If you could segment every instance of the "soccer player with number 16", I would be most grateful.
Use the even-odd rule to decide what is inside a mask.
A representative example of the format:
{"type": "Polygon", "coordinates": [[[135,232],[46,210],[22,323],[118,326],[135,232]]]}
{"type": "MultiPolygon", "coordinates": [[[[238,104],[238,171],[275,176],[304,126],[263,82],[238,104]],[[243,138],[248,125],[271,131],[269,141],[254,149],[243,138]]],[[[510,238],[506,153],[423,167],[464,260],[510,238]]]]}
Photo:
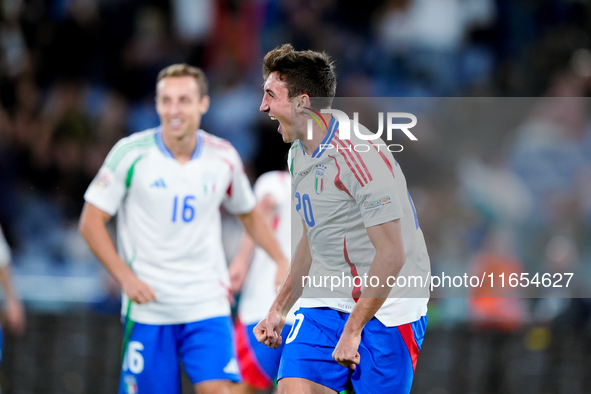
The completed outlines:
{"type": "Polygon", "coordinates": [[[238,381],[240,377],[232,339],[229,298],[230,283],[221,240],[220,205],[239,218],[250,235],[278,264],[276,282],[280,283],[287,272],[288,263],[265,220],[255,207],[255,199],[238,154],[231,144],[200,129],[201,116],[208,110],[207,80],[200,69],[182,63],[164,68],[157,78],[156,107],[161,123],[159,127],[134,134],[121,140],[114,146],[85,195],[86,202],[80,222],[80,230],[92,250],[122,287],[125,324],[122,373],[118,393],[150,394],[180,393],[180,359],[198,394],[230,394],[230,381],[238,381]],[[106,228],[106,222],[117,213],[118,254],[106,228]]]}

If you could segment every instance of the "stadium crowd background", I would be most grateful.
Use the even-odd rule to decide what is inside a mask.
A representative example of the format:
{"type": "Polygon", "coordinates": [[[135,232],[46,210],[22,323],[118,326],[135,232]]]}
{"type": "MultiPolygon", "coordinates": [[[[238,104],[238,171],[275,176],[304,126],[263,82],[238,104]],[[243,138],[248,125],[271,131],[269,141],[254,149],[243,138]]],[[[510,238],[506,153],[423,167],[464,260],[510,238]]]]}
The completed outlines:
{"type": "MultiPolygon", "coordinates": [[[[240,153],[253,180],[262,172],[283,167],[286,149],[269,118],[257,111],[262,97],[260,67],[263,53],[288,41],[298,49],[326,50],[336,60],[339,77],[338,97],[531,97],[525,106],[532,109],[511,128],[474,127],[469,133],[451,135],[439,131],[435,123],[424,129],[419,144],[411,145],[397,158],[403,166],[427,242],[434,272],[488,271],[505,268],[517,272],[575,272],[580,284],[559,297],[587,297],[591,276],[591,101],[585,99],[591,91],[591,3],[580,0],[367,0],[363,2],[327,0],[3,0],[0,10],[0,221],[12,247],[17,286],[30,310],[30,331],[42,338],[51,319],[89,320],[71,318],[72,311],[91,309],[118,314],[118,290],[110,283],[76,231],[84,192],[113,144],[123,136],[159,124],[154,108],[154,85],[158,71],[171,63],[186,62],[202,67],[210,79],[211,110],[203,119],[203,129],[230,140],[240,153]]],[[[477,296],[499,296],[502,301],[485,304],[439,294],[431,303],[429,330],[434,330],[431,342],[427,333],[423,363],[431,378],[416,376],[416,393],[509,392],[581,392],[591,383],[583,372],[545,372],[571,349],[555,339],[565,336],[580,344],[579,369],[590,366],[590,302],[584,298],[517,299],[518,293],[484,293],[477,296]],[[452,365],[446,370],[428,362],[434,348],[442,358],[463,350],[478,360],[465,377],[452,365]],[[529,391],[518,383],[529,376],[546,376],[542,383],[529,391]],[[548,355],[515,362],[520,350],[548,355]],[[459,338],[473,338],[465,347],[450,346],[459,338]],[[436,384],[433,377],[438,367],[442,375],[436,384]],[[493,353],[478,358],[479,351],[493,353]]],[[[54,392],[21,389],[18,366],[39,356],[26,338],[9,349],[4,368],[15,392],[54,392]]],[[[92,392],[83,373],[53,379],[56,392],[92,392]]],[[[226,231],[229,255],[240,231],[230,221],[226,231]]],[[[29,381],[49,379],[44,361],[39,361],[38,376],[29,371],[29,381]]],[[[83,355],[92,354],[89,344],[83,355]]]]}

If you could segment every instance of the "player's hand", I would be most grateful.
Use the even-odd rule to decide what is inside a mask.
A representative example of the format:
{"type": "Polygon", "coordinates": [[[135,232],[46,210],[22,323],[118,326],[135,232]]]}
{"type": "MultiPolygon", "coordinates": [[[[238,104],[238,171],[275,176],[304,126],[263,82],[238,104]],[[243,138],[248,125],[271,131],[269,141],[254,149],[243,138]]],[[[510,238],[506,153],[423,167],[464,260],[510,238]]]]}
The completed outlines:
{"type": "Polygon", "coordinates": [[[157,300],[156,299],[155,292],[150,286],[133,275],[128,277],[121,285],[124,292],[132,301],[138,304],[142,304],[157,300]]]}
{"type": "Polygon", "coordinates": [[[275,279],[275,288],[277,293],[279,293],[279,290],[285,279],[288,273],[290,267],[288,262],[287,260],[283,260],[279,262],[278,263],[278,267],[275,279]]]}
{"type": "Polygon", "coordinates": [[[354,370],[360,361],[360,355],[358,350],[361,339],[361,334],[354,334],[344,331],[332,355],[334,360],[344,367],[348,367],[354,370]]]}
{"type": "Polygon", "coordinates": [[[230,279],[231,289],[233,293],[238,293],[242,288],[248,272],[248,267],[240,261],[234,261],[229,268],[229,273],[230,279]]]}
{"type": "Polygon", "coordinates": [[[26,319],[24,309],[21,301],[15,298],[11,298],[6,300],[6,315],[8,328],[12,334],[17,336],[21,336],[24,332],[26,324],[26,319]]]}
{"type": "Polygon", "coordinates": [[[276,349],[282,344],[281,332],[285,323],[285,317],[275,311],[271,310],[264,319],[257,324],[253,330],[253,332],[258,342],[262,343],[271,348],[276,349]]]}

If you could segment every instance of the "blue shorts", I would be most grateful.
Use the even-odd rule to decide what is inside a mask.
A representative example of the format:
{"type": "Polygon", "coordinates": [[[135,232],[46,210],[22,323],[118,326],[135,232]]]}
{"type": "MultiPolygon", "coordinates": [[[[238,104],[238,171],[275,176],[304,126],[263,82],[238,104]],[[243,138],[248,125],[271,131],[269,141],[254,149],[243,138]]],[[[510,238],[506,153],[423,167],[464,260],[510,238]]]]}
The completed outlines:
{"type": "Polygon", "coordinates": [[[245,383],[259,390],[264,390],[269,388],[276,382],[282,350],[287,336],[291,329],[291,325],[285,325],[281,333],[282,339],[282,345],[276,349],[272,349],[257,341],[254,335],[253,330],[256,324],[244,326],[238,321],[235,326],[236,336],[236,345],[241,374],[245,383]]]}
{"type": "Polygon", "coordinates": [[[394,393],[401,394],[410,392],[417,358],[423,341],[427,320],[426,315],[415,322],[395,327],[387,327],[374,317],[364,327],[359,348],[360,364],[353,370],[343,367],[332,358],[332,354],[337,344],[349,315],[329,308],[300,308],[296,313],[296,321],[288,337],[282,355],[279,371],[279,379],[290,377],[304,378],[328,387],[338,392],[352,388],[358,393],[394,393]]]}
{"type": "Polygon", "coordinates": [[[151,325],[134,323],[123,360],[118,394],[144,394],[181,393],[180,372],[180,360],[183,364],[184,370],[193,384],[211,380],[221,380],[240,381],[240,376],[234,348],[231,322],[229,317],[217,317],[187,324],[169,325],[151,325]]]}

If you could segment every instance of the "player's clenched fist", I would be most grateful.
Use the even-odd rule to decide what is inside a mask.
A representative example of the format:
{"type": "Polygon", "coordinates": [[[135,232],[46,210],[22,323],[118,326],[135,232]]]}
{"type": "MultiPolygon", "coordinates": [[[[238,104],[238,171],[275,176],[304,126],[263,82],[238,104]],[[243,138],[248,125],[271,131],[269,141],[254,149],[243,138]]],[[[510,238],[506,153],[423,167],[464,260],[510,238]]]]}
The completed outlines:
{"type": "Polygon", "coordinates": [[[333,359],[343,366],[348,367],[354,370],[360,361],[360,355],[358,351],[359,346],[361,339],[361,334],[346,334],[344,331],[332,355],[333,359]]]}
{"type": "Polygon", "coordinates": [[[276,349],[282,344],[281,332],[286,319],[275,312],[270,312],[267,316],[257,324],[253,330],[254,335],[258,342],[262,343],[271,348],[276,349]]]}

